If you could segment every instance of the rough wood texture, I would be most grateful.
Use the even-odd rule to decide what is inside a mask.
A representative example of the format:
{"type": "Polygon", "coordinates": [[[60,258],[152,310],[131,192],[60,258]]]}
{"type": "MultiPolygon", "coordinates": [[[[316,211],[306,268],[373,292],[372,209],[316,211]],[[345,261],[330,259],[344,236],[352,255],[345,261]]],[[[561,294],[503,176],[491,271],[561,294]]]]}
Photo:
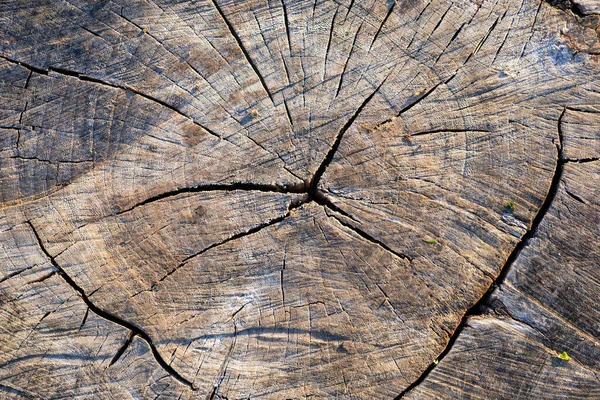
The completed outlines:
{"type": "Polygon", "coordinates": [[[19,1],[0,3],[0,397],[17,398],[418,398],[600,398],[600,273],[600,190],[600,18],[598,1],[483,0],[261,1],[19,1]],[[556,357],[565,350],[571,361],[556,357]]]}

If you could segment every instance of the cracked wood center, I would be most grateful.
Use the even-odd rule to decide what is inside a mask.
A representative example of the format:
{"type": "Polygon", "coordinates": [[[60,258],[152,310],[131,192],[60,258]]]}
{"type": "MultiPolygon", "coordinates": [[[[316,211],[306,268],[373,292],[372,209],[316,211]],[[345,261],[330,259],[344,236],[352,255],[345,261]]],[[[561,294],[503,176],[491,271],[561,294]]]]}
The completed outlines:
{"type": "MultiPolygon", "coordinates": [[[[521,367],[580,337],[562,388],[571,399],[600,389],[596,373],[599,356],[598,306],[586,299],[600,295],[600,275],[584,260],[600,256],[598,245],[569,244],[598,236],[600,106],[598,8],[593,1],[486,0],[258,1],[169,1],[10,0],[0,5],[0,390],[13,398],[300,398],[489,397],[475,370],[504,374],[503,345],[532,352],[521,367]],[[559,265],[578,265],[566,274],[590,276],[576,296],[546,287],[562,273],[559,265]],[[486,363],[457,355],[485,346],[489,336],[499,355],[486,363]],[[596,222],[587,232],[547,224],[563,215],[596,222]],[[546,334],[561,325],[562,320],[575,327],[560,340],[546,334]],[[461,383],[453,382],[453,371],[463,371],[461,383]]],[[[522,385],[517,368],[494,398],[510,397],[522,385]]],[[[552,394],[534,385],[545,380],[541,374],[527,381],[534,399],[552,394]]],[[[556,366],[544,360],[540,372],[556,366]]]]}

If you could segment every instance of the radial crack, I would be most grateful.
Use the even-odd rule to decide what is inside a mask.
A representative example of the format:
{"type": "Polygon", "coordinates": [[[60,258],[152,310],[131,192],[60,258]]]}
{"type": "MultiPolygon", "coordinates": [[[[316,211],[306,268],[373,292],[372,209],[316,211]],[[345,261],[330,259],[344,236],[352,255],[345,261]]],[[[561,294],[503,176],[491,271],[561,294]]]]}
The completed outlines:
{"type": "Polygon", "coordinates": [[[215,8],[227,26],[231,34],[237,43],[238,46],[242,52],[248,63],[254,71],[270,100],[274,104],[273,98],[271,93],[263,77],[258,68],[250,56],[241,39],[235,30],[232,24],[226,17],[216,0],[211,0],[215,8]]]}
{"type": "MultiPolygon", "coordinates": [[[[336,215],[332,213],[331,214],[327,213],[327,216],[336,219],[339,223],[353,231],[363,238],[372,243],[375,244],[397,257],[405,260],[412,261],[412,257],[394,250],[381,241],[373,237],[361,229],[348,223],[336,215]]],[[[317,200],[318,203],[328,208],[333,211],[337,208],[330,203],[328,199],[324,204],[317,200]]]]}
{"type": "Polygon", "coordinates": [[[213,386],[213,387],[207,396],[207,399],[211,400],[214,399],[217,392],[226,374],[228,362],[231,355],[232,351],[235,346],[237,338],[237,327],[234,320],[233,324],[234,328],[233,337],[231,345],[225,358],[222,363],[218,373],[216,381],[213,386]]]}
{"type": "Polygon", "coordinates": [[[309,193],[309,200],[311,200],[315,197],[317,190],[317,186],[326,169],[331,162],[338,148],[345,133],[350,127],[362,111],[384,84],[389,76],[389,74],[382,82],[362,103],[337,134],[335,140],[319,167],[310,181],[308,193],[309,193]]]}
{"type": "Polygon", "coordinates": [[[395,0],[390,7],[387,13],[374,36],[372,41],[369,47],[369,51],[371,50],[375,42],[379,36],[385,24],[395,8],[396,2],[395,0]]]}
{"type": "Polygon", "coordinates": [[[362,23],[357,30],[357,31],[353,40],[352,46],[350,50],[347,58],[344,64],[344,65],[340,78],[337,90],[335,96],[335,98],[337,98],[339,94],[343,84],[345,74],[346,74],[348,64],[353,54],[356,47],[357,39],[360,33],[362,27],[362,23]]]}
{"type": "Polygon", "coordinates": [[[234,183],[232,184],[217,184],[199,185],[190,187],[186,187],[162,193],[148,198],[124,210],[118,212],[113,215],[120,215],[131,211],[136,208],[158,201],[186,193],[195,193],[217,191],[254,191],[274,193],[306,193],[305,183],[298,184],[282,185],[264,184],[242,183],[234,183]]]}
{"type": "Polygon", "coordinates": [[[169,365],[166,363],[154,345],[152,340],[148,334],[140,328],[133,324],[119,317],[101,309],[91,302],[85,292],[65,271],[50,254],[45,247],[37,230],[29,220],[26,222],[32,231],[39,247],[44,254],[58,271],[63,280],[77,292],[90,310],[100,317],[121,326],[126,328],[147,342],[153,354],[155,359],[158,363],[167,373],[180,382],[193,390],[196,390],[192,383],[183,377],[169,365]]]}
{"type": "Polygon", "coordinates": [[[39,74],[48,76],[50,72],[56,73],[60,75],[72,77],[76,78],[82,81],[94,83],[113,88],[132,92],[148,100],[158,104],[170,110],[191,121],[195,125],[206,131],[208,133],[223,140],[223,136],[215,132],[203,125],[199,123],[175,107],[161,100],[146,94],[130,86],[124,86],[106,82],[98,79],[87,76],[78,72],[62,68],[54,67],[48,67],[48,70],[41,69],[32,65],[11,59],[5,56],[0,55],[1,58],[11,63],[14,63],[39,74]]]}
{"type": "Polygon", "coordinates": [[[199,256],[212,249],[227,243],[258,232],[268,227],[281,222],[291,215],[291,210],[299,207],[307,201],[299,201],[301,202],[289,204],[288,211],[285,215],[275,218],[247,230],[231,236],[217,243],[214,243],[194,254],[187,257],[183,260],[174,268],[164,275],[157,281],[152,284],[150,288],[138,291],[130,297],[134,297],[142,293],[151,291],[160,283],[184,266],[191,260],[199,256]]]}

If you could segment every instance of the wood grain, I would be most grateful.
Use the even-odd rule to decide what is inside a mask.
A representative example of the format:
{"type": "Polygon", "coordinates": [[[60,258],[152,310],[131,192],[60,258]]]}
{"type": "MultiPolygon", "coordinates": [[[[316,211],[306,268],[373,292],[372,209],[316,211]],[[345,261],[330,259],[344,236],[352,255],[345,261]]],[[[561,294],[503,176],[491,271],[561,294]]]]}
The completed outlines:
{"type": "Polygon", "coordinates": [[[6,1],[0,5],[0,398],[226,398],[598,398],[599,249],[600,125],[599,8],[595,1],[486,0],[302,1],[275,0],[6,1]],[[572,360],[556,358],[564,350],[572,360]]]}

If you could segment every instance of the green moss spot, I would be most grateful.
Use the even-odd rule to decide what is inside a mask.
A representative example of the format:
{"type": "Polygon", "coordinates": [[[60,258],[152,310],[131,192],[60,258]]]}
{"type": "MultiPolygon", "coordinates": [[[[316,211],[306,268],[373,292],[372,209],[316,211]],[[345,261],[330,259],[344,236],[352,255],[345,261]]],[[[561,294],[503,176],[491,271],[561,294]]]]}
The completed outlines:
{"type": "Polygon", "coordinates": [[[504,210],[507,212],[513,213],[515,210],[515,202],[511,201],[505,203],[504,210]]]}
{"type": "Polygon", "coordinates": [[[567,361],[571,360],[571,357],[566,353],[568,352],[564,351],[557,356],[557,357],[563,360],[567,361]]]}
{"type": "Polygon", "coordinates": [[[425,239],[423,240],[427,243],[432,243],[430,244],[437,243],[437,240],[435,239],[425,239]]]}

